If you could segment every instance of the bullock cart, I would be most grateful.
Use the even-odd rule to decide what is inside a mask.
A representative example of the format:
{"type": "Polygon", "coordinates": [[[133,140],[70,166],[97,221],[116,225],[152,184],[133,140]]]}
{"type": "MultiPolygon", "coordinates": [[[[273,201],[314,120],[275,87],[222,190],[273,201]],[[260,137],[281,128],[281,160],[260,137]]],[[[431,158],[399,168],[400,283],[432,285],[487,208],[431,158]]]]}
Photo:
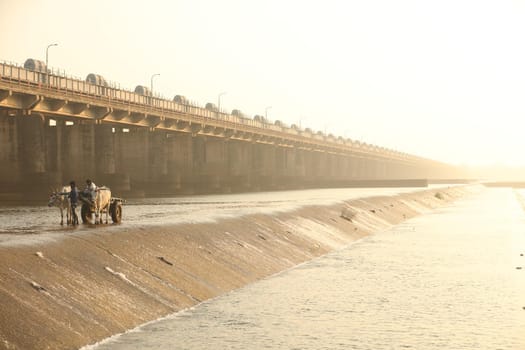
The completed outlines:
{"type": "Polygon", "coordinates": [[[124,203],[124,199],[116,197],[111,197],[111,191],[107,188],[101,188],[100,191],[108,191],[109,196],[108,200],[104,203],[99,203],[98,198],[92,201],[87,197],[85,193],[79,193],[79,198],[82,202],[81,211],[81,218],[83,223],[93,224],[93,214],[95,214],[95,223],[102,223],[102,214],[105,213],[106,215],[106,224],[107,222],[108,213],[111,216],[113,223],[120,223],[122,218],[122,204],[124,203]],[[97,220],[100,218],[100,221],[97,220]]]}

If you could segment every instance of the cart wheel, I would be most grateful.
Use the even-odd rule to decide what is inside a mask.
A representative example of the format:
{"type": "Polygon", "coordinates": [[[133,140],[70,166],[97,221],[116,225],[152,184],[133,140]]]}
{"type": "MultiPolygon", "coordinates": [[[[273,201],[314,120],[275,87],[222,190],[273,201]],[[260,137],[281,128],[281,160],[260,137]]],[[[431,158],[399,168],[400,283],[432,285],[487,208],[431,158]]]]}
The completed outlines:
{"type": "Polygon", "coordinates": [[[92,224],[92,214],[91,207],[87,204],[84,203],[81,208],[81,218],[83,223],[86,224],[92,224]]]}
{"type": "Polygon", "coordinates": [[[110,207],[110,211],[113,223],[120,223],[122,218],[122,207],[120,203],[116,202],[113,202],[110,207]]]}

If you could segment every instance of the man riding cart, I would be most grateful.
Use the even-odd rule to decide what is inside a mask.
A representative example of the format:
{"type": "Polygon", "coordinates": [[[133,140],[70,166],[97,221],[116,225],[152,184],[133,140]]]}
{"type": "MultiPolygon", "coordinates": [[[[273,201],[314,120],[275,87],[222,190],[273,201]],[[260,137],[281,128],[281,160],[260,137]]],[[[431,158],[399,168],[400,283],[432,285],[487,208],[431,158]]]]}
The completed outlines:
{"type": "Polygon", "coordinates": [[[79,194],[79,198],[82,202],[81,212],[81,216],[83,223],[92,223],[92,215],[95,214],[95,224],[102,223],[101,213],[106,213],[106,218],[105,223],[108,223],[108,214],[111,215],[112,221],[115,223],[120,223],[122,215],[122,207],[123,199],[114,197],[111,197],[111,190],[107,187],[104,186],[100,187],[96,186],[92,180],[88,179],[86,181],[86,188],[79,194]]]}

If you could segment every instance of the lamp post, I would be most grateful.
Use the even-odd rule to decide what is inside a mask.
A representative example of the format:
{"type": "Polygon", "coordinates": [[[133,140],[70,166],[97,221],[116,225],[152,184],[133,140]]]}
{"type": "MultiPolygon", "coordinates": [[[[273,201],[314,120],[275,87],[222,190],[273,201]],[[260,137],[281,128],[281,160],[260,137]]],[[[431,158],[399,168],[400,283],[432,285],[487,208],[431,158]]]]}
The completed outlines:
{"type": "Polygon", "coordinates": [[[302,127],[302,120],[304,120],[308,119],[308,118],[301,116],[299,119],[298,125],[301,130],[302,127]]]}
{"type": "Polygon", "coordinates": [[[159,76],[160,76],[160,73],[156,73],[151,76],[150,83],[150,93],[153,98],[153,81],[154,77],[159,76]]]}
{"type": "Polygon", "coordinates": [[[268,119],[267,114],[268,110],[272,108],[272,106],[267,106],[265,109],[265,118],[267,122],[268,119]]]}
{"type": "Polygon", "coordinates": [[[48,66],[48,54],[49,48],[54,46],[58,46],[58,44],[56,43],[55,43],[48,45],[46,48],[46,70],[48,66]]]}
{"type": "Polygon", "coordinates": [[[57,42],[52,44],[49,44],[46,48],[46,59],[45,64],[46,74],[47,80],[46,78],[48,85],[49,83],[49,77],[48,60],[48,54],[49,48],[54,46],[58,46],[57,42]]]}
{"type": "Polygon", "coordinates": [[[225,95],[228,92],[221,92],[218,96],[217,114],[217,118],[218,117],[221,109],[220,108],[221,96],[225,95]]]}
{"type": "Polygon", "coordinates": [[[327,132],[329,131],[327,130],[330,125],[329,123],[325,123],[324,126],[324,136],[326,137],[328,136],[327,132]]]}

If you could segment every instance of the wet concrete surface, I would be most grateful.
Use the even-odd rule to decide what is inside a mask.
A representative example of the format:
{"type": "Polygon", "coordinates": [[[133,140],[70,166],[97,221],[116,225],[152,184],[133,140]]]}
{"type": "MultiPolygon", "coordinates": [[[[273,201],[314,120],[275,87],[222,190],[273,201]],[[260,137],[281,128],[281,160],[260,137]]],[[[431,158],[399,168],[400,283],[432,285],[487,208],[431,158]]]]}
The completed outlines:
{"type": "MultiPolygon", "coordinates": [[[[112,231],[125,228],[129,229],[151,225],[166,225],[184,223],[193,223],[212,222],[216,220],[260,213],[266,214],[290,211],[301,207],[315,205],[329,205],[357,198],[413,192],[422,190],[420,188],[409,187],[405,188],[351,188],[264,192],[221,195],[209,195],[165,198],[144,198],[127,200],[123,206],[123,216],[121,224],[113,225],[110,216],[108,219],[109,225],[93,225],[83,224],[76,226],[60,225],[60,213],[58,208],[47,206],[47,198],[42,198],[42,202],[29,205],[0,205],[0,245],[28,244],[50,240],[58,239],[63,235],[86,232],[103,227],[105,231],[112,231]]],[[[445,188],[449,185],[431,185],[429,188],[445,188]]],[[[80,215],[80,208],[77,208],[77,215],[80,215]]]]}

